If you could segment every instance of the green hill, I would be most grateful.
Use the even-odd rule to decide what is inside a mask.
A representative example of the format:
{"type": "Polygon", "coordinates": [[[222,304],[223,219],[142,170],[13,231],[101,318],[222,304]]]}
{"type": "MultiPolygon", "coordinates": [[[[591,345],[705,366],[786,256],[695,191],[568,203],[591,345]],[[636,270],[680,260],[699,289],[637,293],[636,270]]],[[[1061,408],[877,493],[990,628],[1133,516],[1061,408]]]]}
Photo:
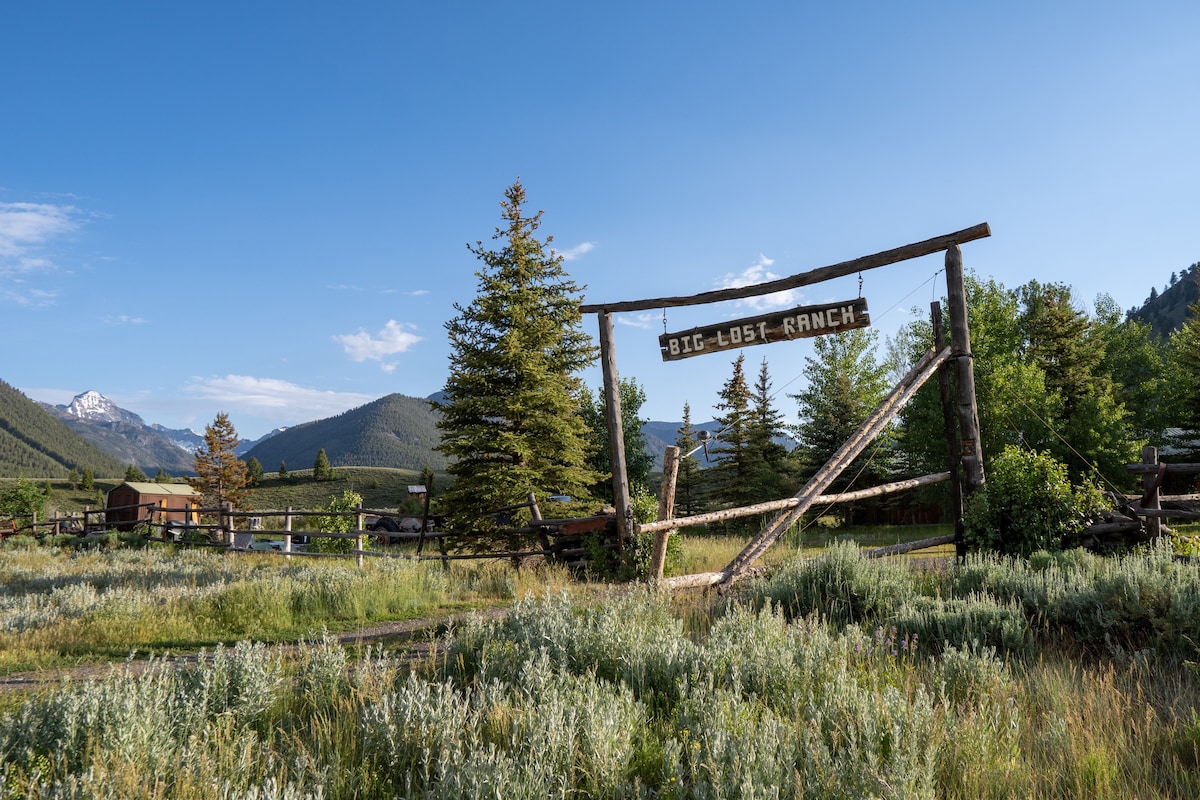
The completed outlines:
{"type": "Polygon", "coordinates": [[[126,465],[92,445],[35,402],[7,383],[0,381],[0,477],[24,476],[30,478],[57,477],[65,476],[72,468],[81,472],[89,467],[96,476],[115,476],[124,474],[126,465]]]}
{"type": "Polygon", "coordinates": [[[1190,307],[1200,301],[1200,261],[1185,269],[1178,275],[1172,274],[1172,282],[1166,285],[1160,294],[1156,288],[1152,288],[1150,295],[1140,308],[1130,310],[1129,317],[1150,324],[1155,336],[1164,340],[1181,327],[1188,317],[1190,307]]]}
{"type": "Polygon", "coordinates": [[[420,470],[426,463],[436,470],[445,469],[445,458],[433,449],[440,441],[436,414],[426,399],[392,394],[339,415],[289,428],[257,444],[243,455],[243,459],[256,458],[267,473],[275,472],[282,460],[290,469],[311,469],[319,450],[324,449],[333,467],[353,465],[420,470]]]}

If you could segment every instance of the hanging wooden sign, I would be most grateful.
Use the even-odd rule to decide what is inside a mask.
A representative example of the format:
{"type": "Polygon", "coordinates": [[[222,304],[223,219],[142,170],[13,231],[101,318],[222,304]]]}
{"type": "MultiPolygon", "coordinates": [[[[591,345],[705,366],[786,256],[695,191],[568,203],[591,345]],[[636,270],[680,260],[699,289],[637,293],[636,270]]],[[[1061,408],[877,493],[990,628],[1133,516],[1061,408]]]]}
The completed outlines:
{"type": "Polygon", "coordinates": [[[870,323],[866,299],[861,297],[854,300],[811,306],[802,306],[787,310],[700,327],[677,333],[666,333],[659,337],[663,361],[674,361],[694,356],[750,346],[836,333],[845,330],[868,327],[870,323]]]}

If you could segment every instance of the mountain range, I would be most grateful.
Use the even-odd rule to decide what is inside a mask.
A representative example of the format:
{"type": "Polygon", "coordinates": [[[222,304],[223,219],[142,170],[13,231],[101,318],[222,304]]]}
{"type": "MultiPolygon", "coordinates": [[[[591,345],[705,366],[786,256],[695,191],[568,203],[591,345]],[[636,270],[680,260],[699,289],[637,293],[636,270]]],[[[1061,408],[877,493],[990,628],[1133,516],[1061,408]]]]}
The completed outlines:
{"type": "MultiPolygon", "coordinates": [[[[204,440],[196,431],[146,423],[139,415],[119,407],[99,392],[86,390],[65,406],[36,403],[0,380],[0,477],[61,477],[73,469],[91,468],[96,476],[118,477],[132,464],[151,476],[160,469],[171,475],[192,474],[195,452],[204,440]]],[[[257,459],[267,472],[285,465],[292,470],[311,468],[321,448],[333,466],[380,466],[420,470],[427,464],[437,471],[446,468],[445,458],[434,449],[440,440],[436,414],[429,401],[443,399],[441,392],[424,399],[394,393],[336,416],[270,432],[257,441],[243,440],[236,449],[240,457],[257,459]]],[[[1200,294],[1197,278],[1200,264],[1193,264],[1169,282],[1160,294],[1155,288],[1141,307],[1129,310],[1128,317],[1150,323],[1156,335],[1164,338],[1180,326],[1200,294]]],[[[659,467],[665,447],[675,442],[681,422],[649,421],[641,428],[646,445],[659,467]]],[[[695,423],[694,430],[716,431],[716,422],[695,423]]]]}

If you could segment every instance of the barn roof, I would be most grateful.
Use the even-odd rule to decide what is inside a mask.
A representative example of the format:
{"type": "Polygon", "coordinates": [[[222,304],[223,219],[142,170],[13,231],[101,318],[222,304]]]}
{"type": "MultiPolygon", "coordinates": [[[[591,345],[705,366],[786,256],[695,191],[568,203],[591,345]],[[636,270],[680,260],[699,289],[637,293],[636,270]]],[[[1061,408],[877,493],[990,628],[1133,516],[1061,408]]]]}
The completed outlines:
{"type": "Polygon", "coordinates": [[[155,495],[197,496],[201,494],[188,484],[133,481],[124,481],[121,485],[130,487],[140,494],[155,495]]]}

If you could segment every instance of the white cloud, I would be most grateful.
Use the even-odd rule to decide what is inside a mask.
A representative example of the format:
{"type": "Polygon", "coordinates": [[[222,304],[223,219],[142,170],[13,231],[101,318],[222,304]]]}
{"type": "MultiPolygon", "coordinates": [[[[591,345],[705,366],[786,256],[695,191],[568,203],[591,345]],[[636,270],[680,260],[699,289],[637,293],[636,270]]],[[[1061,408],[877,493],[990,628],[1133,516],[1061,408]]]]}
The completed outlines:
{"type": "Polygon", "coordinates": [[[74,206],[19,202],[15,203],[0,203],[0,274],[12,274],[47,269],[54,266],[49,259],[37,255],[40,248],[78,228],[78,211],[74,206]]]}
{"type": "Polygon", "coordinates": [[[623,313],[614,317],[615,323],[642,329],[651,329],[656,323],[661,324],[662,316],[659,314],[642,312],[633,314],[623,313]]]}
{"type": "Polygon", "coordinates": [[[139,325],[144,324],[148,321],[144,318],[126,315],[119,315],[115,316],[109,316],[105,318],[105,323],[109,325],[139,325]]]}
{"type": "Polygon", "coordinates": [[[416,290],[405,292],[407,295],[416,297],[423,296],[430,294],[430,291],[425,289],[416,290]]]}
{"type": "Polygon", "coordinates": [[[370,360],[380,361],[385,373],[395,368],[395,364],[384,363],[385,357],[404,352],[423,339],[414,332],[415,326],[409,323],[401,323],[390,319],[377,336],[373,336],[360,328],[357,333],[333,336],[334,341],[341,343],[346,354],[355,362],[370,360]]]}
{"type": "Polygon", "coordinates": [[[302,420],[329,416],[372,401],[378,398],[365,394],[311,389],[283,380],[231,374],[223,376],[194,377],[185,389],[187,393],[230,411],[241,409],[253,414],[287,408],[289,418],[302,420]]]}
{"type": "Polygon", "coordinates": [[[577,246],[558,253],[565,261],[573,261],[593,250],[595,246],[595,242],[584,242],[577,246]]]}
{"type": "MultiPolygon", "coordinates": [[[[757,262],[744,270],[740,274],[728,273],[718,283],[719,288],[741,288],[775,280],[783,277],[770,271],[769,267],[775,262],[761,253],[757,262]]],[[[798,304],[801,295],[795,290],[790,289],[739,300],[738,305],[752,308],[759,312],[798,304]]]]}

